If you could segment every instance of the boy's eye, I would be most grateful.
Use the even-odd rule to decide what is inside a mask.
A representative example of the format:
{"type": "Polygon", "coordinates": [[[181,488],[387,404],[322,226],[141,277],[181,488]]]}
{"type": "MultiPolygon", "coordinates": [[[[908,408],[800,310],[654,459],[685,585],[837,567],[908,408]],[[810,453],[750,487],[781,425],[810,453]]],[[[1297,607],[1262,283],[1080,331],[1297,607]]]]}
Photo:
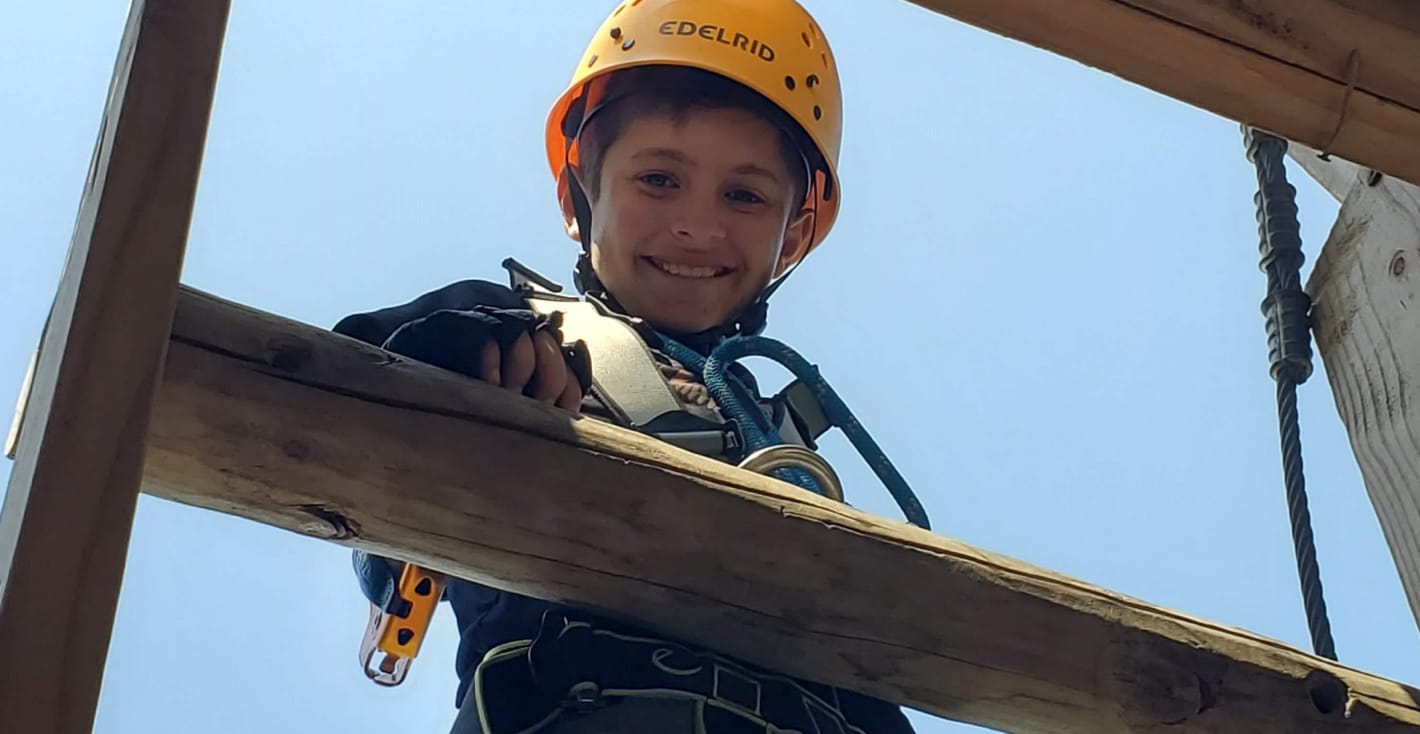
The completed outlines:
{"type": "Polygon", "coordinates": [[[729,197],[733,200],[739,203],[754,204],[762,203],[765,199],[754,192],[744,189],[736,189],[729,192],[729,197]]]}
{"type": "Polygon", "coordinates": [[[648,173],[638,177],[642,182],[656,188],[666,188],[674,185],[673,179],[668,175],[661,173],[648,173]]]}

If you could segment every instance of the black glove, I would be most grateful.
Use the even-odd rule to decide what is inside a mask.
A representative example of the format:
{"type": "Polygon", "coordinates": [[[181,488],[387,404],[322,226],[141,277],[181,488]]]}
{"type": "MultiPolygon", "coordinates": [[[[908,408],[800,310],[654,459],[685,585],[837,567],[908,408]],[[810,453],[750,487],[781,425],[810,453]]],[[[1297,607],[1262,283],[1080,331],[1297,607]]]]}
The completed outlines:
{"type": "Polygon", "coordinates": [[[531,337],[539,331],[548,331],[556,343],[560,345],[569,368],[577,378],[584,394],[590,389],[591,381],[590,359],[584,343],[565,344],[561,331],[561,314],[544,315],[527,309],[511,309],[486,306],[476,306],[470,309],[443,309],[407,323],[396,329],[381,347],[387,350],[474,378],[480,378],[480,357],[485,344],[490,340],[495,341],[500,349],[506,349],[525,334],[531,337]]]}

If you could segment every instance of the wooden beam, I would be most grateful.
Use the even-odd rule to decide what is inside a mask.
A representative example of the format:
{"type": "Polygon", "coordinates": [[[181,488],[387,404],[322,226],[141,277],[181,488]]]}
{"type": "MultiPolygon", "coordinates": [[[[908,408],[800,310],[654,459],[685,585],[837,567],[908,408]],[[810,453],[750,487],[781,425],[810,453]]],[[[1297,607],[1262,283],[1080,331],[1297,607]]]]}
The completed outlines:
{"type": "Polygon", "coordinates": [[[1314,300],[1314,327],[1317,347],[1368,494],[1388,544],[1413,614],[1420,625],[1420,188],[1390,177],[1374,178],[1360,166],[1336,158],[1327,163],[1298,152],[1298,158],[1312,174],[1343,201],[1340,212],[1309,279],[1308,290],[1314,300]]]}
{"type": "Polygon", "coordinates": [[[0,721],[5,731],[74,734],[91,730],[142,472],[145,435],[169,335],[228,8],[226,0],[139,0],[131,7],[68,257],[42,339],[16,441],[14,466],[0,518],[0,643],[6,663],[0,666],[0,721]]]}
{"type": "Polygon", "coordinates": [[[916,5],[1070,58],[1230,119],[1260,127],[1420,185],[1420,16],[1412,0],[910,0],[916,5]]]}
{"type": "Polygon", "coordinates": [[[899,522],[876,517],[777,481],[699,457],[638,434],[561,413],[497,389],[385,353],[355,340],[184,290],[150,434],[145,492],[409,561],[518,592],[600,609],[771,668],[860,691],[938,715],[1013,732],[1420,732],[1419,691],[1312,656],[1263,637],[1153,606],[899,522]]]}

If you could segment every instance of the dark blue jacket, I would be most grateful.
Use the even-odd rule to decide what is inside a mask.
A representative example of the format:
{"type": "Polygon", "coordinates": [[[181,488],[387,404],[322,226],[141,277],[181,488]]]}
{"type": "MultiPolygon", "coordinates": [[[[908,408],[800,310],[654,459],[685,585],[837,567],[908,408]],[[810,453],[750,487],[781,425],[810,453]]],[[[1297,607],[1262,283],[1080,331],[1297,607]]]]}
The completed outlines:
{"type": "MultiPolygon", "coordinates": [[[[551,603],[450,577],[446,585],[446,598],[453,610],[460,636],[455,665],[459,681],[456,696],[456,705],[463,700],[472,682],[475,669],[488,650],[505,642],[532,638],[537,634],[544,612],[559,608],[551,603]]],[[[526,309],[526,303],[518,293],[503,285],[481,280],[465,280],[443,287],[404,304],[345,317],[334,327],[335,331],[378,346],[385,346],[396,330],[442,311],[460,311],[483,307],[498,309],[526,309]]],[[[846,691],[839,691],[839,698],[846,718],[870,734],[911,734],[912,728],[899,707],[846,691]]],[[[383,559],[356,552],[356,567],[367,596],[377,603],[379,590],[370,588],[367,574],[359,572],[363,564],[385,563],[383,559]]],[[[437,354],[431,363],[468,358],[450,354],[437,354]]],[[[688,346],[707,351],[710,345],[690,342],[688,346]]],[[[747,383],[754,389],[752,377],[746,373],[747,383]]]]}

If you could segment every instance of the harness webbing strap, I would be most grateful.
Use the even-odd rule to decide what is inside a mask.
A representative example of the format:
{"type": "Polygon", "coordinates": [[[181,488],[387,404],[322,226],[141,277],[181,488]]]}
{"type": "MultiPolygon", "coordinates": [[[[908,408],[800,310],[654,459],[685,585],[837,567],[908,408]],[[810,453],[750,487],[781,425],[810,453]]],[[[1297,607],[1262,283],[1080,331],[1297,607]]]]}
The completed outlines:
{"type": "MultiPolygon", "coordinates": [[[[665,379],[659,365],[641,338],[630,325],[617,318],[605,316],[595,303],[574,298],[534,292],[527,299],[530,308],[539,313],[562,312],[561,328],[565,339],[582,341],[586,346],[593,368],[593,388],[598,399],[628,427],[648,432],[691,428],[691,426],[668,426],[664,424],[682,422],[678,417],[686,415],[679,400],[665,379]]],[[[703,430],[710,426],[700,423],[694,427],[703,430]]]]}
{"type": "Polygon", "coordinates": [[[696,703],[697,730],[706,734],[771,734],[791,731],[827,734],[863,734],[863,730],[846,721],[835,689],[756,669],[724,657],[661,638],[628,633],[559,612],[546,614],[534,639],[507,643],[492,650],[475,673],[475,694],[481,722],[487,734],[530,734],[545,729],[559,718],[593,710],[629,698],[674,699],[696,703]]]}

